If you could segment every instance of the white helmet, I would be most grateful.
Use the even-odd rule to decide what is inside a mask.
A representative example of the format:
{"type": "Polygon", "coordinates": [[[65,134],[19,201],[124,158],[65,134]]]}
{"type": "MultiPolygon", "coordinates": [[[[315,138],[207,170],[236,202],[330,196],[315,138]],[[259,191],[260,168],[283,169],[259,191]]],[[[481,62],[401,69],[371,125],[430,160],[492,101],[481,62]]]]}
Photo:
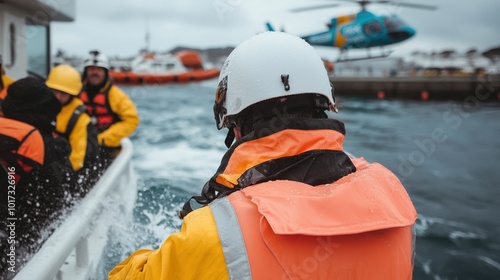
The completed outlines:
{"type": "Polygon", "coordinates": [[[107,70],[109,70],[109,65],[108,58],[97,50],[93,50],[89,52],[89,56],[84,60],[84,68],[86,68],[90,66],[94,66],[101,67],[107,70]]]}
{"type": "Polygon", "coordinates": [[[237,46],[227,58],[222,68],[216,93],[214,113],[218,129],[230,126],[230,119],[252,105],[260,102],[281,97],[304,95],[325,96],[320,98],[323,102],[308,105],[321,109],[336,111],[333,89],[322,60],[311,46],[301,38],[282,32],[265,32],[254,36],[237,46]]]}

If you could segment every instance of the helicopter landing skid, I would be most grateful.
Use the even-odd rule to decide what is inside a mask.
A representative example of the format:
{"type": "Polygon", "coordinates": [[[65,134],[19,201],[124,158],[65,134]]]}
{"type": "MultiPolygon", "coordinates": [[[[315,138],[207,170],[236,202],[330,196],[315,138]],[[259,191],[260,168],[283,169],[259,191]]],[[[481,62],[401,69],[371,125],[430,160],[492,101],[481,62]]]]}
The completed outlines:
{"type": "Polygon", "coordinates": [[[364,57],[348,58],[344,58],[340,57],[335,61],[338,62],[344,62],[355,61],[364,60],[381,58],[385,58],[389,56],[393,51],[391,50],[392,51],[385,52],[378,55],[369,55],[364,57]]]}

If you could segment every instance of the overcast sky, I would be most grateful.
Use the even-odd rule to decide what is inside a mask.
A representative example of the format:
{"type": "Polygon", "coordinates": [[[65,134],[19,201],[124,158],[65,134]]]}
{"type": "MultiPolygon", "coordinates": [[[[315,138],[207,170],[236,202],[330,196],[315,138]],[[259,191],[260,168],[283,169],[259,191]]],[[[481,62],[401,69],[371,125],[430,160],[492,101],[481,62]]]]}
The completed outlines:
{"type": "MultiPolygon", "coordinates": [[[[256,33],[265,31],[265,21],[269,21],[278,28],[284,27],[286,32],[298,35],[305,35],[326,30],[326,24],[332,17],[360,10],[357,5],[339,1],[261,0],[191,0],[185,1],[169,0],[76,0],[76,21],[67,23],[52,23],[52,50],[63,49],[70,55],[86,55],[90,49],[99,49],[108,55],[128,56],[137,54],[140,49],[146,46],[146,30],[150,32],[150,48],[155,51],[166,51],[178,46],[184,46],[201,48],[234,46],[256,33]],[[290,13],[290,9],[314,4],[341,3],[339,7],[299,13],[290,13]]],[[[416,36],[406,41],[389,47],[397,55],[405,55],[415,50],[438,51],[451,48],[459,52],[464,52],[474,47],[481,51],[500,45],[500,0],[478,0],[474,1],[452,0],[415,0],[412,2],[439,6],[437,10],[429,11],[395,6],[369,5],[368,9],[377,14],[396,14],[417,30],[416,36]]],[[[318,53],[327,58],[333,59],[337,57],[338,50],[334,48],[317,47],[318,53]]]]}

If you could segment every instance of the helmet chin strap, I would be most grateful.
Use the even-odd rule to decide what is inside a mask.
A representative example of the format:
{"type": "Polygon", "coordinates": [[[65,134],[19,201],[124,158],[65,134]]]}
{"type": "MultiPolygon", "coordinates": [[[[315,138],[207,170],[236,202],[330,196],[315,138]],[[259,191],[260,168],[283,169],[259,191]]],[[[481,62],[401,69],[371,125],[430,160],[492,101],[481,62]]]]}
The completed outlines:
{"type": "Polygon", "coordinates": [[[233,142],[235,138],[235,134],[233,128],[233,126],[229,126],[231,127],[228,127],[228,132],[224,142],[228,149],[230,147],[233,142]]]}

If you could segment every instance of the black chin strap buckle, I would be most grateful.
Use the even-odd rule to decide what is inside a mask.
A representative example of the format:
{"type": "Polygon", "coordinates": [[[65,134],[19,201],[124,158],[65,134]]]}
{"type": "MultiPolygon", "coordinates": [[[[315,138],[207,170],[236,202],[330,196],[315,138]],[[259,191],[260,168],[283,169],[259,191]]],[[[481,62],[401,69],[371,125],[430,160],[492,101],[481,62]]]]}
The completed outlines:
{"type": "Polygon", "coordinates": [[[228,129],[228,133],[226,137],[224,142],[227,148],[229,148],[233,142],[235,138],[235,134],[233,128],[235,126],[230,126],[228,129]]]}
{"type": "Polygon", "coordinates": [[[191,205],[191,201],[193,200],[200,205],[203,206],[207,205],[217,197],[217,194],[215,189],[210,185],[210,181],[208,181],[204,185],[200,196],[193,196],[185,203],[180,211],[178,211],[178,216],[181,220],[182,219],[187,215],[194,210],[191,205]]]}
{"type": "Polygon", "coordinates": [[[290,90],[289,79],[289,74],[282,74],[281,76],[281,80],[284,86],[285,91],[289,91],[290,90]]]}

